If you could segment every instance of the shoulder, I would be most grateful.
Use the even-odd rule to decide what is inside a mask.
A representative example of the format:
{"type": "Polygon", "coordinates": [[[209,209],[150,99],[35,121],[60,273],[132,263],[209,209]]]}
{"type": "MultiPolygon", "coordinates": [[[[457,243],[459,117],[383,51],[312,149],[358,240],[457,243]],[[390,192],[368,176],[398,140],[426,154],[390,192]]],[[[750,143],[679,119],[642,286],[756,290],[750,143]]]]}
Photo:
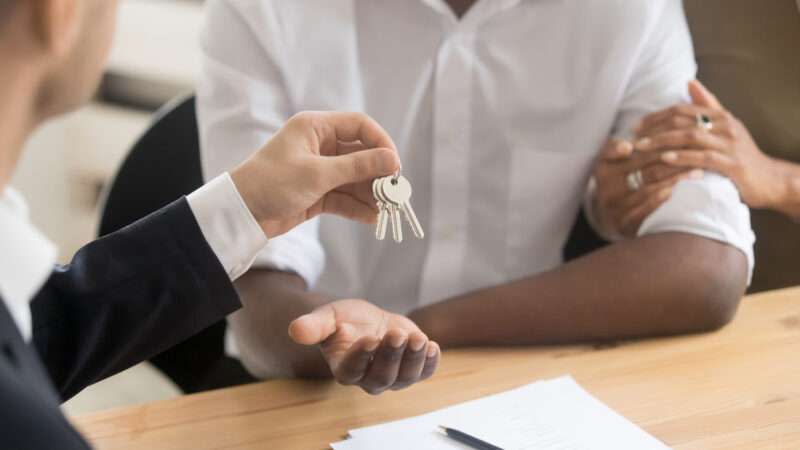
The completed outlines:
{"type": "Polygon", "coordinates": [[[289,1],[281,0],[211,0],[207,7],[208,15],[213,16],[215,11],[226,10],[233,12],[248,21],[278,20],[287,26],[313,23],[341,15],[345,11],[351,11],[354,0],[293,0],[289,1]]]}
{"type": "Polygon", "coordinates": [[[612,22],[620,26],[649,28],[668,18],[675,17],[683,17],[683,0],[604,0],[600,1],[587,3],[582,1],[577,1],[576,6],[582,8],[589,6],[591,14],[596,17],[602,17],[607,21],[612,22]]]}
{"type": "Polygon", "coordinates": [[[227,34],[249,35],[252,39],[261,42],[262,46],[273,49],[281,47],[292,49],[296,46],[302,47],[319,44],[345,34],[354,27],[354,0],[211,0],[207,6],[206,15],[206,34],[212,34],[207,38],[218,39],[226,39],[227,34]]]}

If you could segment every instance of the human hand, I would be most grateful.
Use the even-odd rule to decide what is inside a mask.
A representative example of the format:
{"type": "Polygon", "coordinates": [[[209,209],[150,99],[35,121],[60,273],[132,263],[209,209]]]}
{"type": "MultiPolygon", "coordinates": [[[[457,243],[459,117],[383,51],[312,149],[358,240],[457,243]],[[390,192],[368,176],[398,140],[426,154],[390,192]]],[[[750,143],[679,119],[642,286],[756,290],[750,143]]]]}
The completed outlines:
{"type": "Polygon", "coordinates": [[[780,204],[785,186],[785,181],[779,164],[760,150],[744,124],[725,109],[713,94],[697,81],[691,81],[689,87],[693,104],[682,104],[647,116],[636,131],[639,139],[635,147],[643,152],[658,153],[663,163],[675,168],[697,168],[716,172],[731,179],[737,187],[744,202],[752,208],[776,207],[780,204]],[[711,128],[707,129],[697,126],[698,116],[710,118],[711,128]]]}
{"type": "Polygon", "coordinates": [[[401,168],[395,145],[389,136],[374,120],[361,113],[317,112],[303,112],[292,117],[264,147],[231,172],[231,177],[247,206],[268,237],[274,237],[284,233],[297,225],[322,213],[330,213],[367,223],[373,223],[378,213],[371,187],[371,180],[395,173],[401,168]]]}
{"type": "Polygon", "coordinates": [[[430,377],[436,369],[440,356],[439,346],[427,338],[413,322],[404,316],[390,313],[364,300],[340,300],[323,306],[295,320],[290,324],[289,334],[296,343],[307,345],[320,345],[322,353],[337,381],[345,385],[357,385],[370,394],[377,395],[389,389],[399,390],[430,377]]]}
{"type": "Polygon", "coordinates": [[[692,170],[680,167],[671,167],[661,163],[659,154],[636,152],[630,142],[611,138],[606,144],[595,165],[593,174],[596,185],[594,196],[591,200],[595,218],[602,234],[611,237],[635,237],[642,222],[669,198],[675,185],[685,179],[694,179],[703,177],[702,170],[692,170]],[[627,178],[640,172],[638,189],[633,189],[627,178]]]}

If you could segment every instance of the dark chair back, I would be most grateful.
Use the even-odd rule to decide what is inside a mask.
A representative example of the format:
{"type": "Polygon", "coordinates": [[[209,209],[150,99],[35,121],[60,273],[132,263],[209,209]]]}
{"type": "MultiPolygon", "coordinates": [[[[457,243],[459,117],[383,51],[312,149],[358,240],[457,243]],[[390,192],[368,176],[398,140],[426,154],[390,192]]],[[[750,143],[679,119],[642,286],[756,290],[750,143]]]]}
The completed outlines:
{"type": "Polygon", "coordinates": [[[608,245],[608,242],[603,239],[593,230],[586,217],[582,209],[578,215],[563,249],[563,255],[565,262],[571,261],[608,245]]]}
{"type": "MultiPolygon", "coordinates": [[[[137,141],[120,167],[105,196],[99,229],[99,237],[114,232],[159,209],[202,186],[203,180],[200,160],[194,96],[170,103],[157,112],[151,126],[137,141]]],[[[187,393],[239,384],[253,380],[238,361],[224,356],[225,321],[221,321],[186,341],[151,359],[152,363],[187,393]]]]}

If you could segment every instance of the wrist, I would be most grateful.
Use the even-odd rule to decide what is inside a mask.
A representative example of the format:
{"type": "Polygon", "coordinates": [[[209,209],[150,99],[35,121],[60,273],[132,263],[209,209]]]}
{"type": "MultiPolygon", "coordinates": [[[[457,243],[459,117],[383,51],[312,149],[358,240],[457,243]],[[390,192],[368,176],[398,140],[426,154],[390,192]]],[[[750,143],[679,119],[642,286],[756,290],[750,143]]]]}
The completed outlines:
{"type": "Polygon", "coordinates": [[[426,336],[431,340],[437,342],[440,346],[445,347],[451,345],[451,335],[448,331],[447,314],[435,314],[430,307],[424,307],[414,311],[408,315],[408,318],[415,323],[426,336]]]}
{"type": "Polygon", "coordinates": [[[285,224],[278,220],[268,217],[270,215],[265,212],[261,200],[263,200],[263,193],[258,188],[258,183],[253,183],[249,180],[258,180],[259,178],[250,173],[250,167],[247,162],[239,166],[229,172],[230,177],[235,187],[247,208],[264,233],[269,238],[276,237],[284,232],[285,224]]]}
{"type": "Polygon", "coordinates": [[[430,316],[427,312],[425,307],[410,312],[407,317],[424,333],[428,336],[428,338],[435,341],[437,340],[436,336],[438,333],[434,326],[435,322],[430,320],[430,316]]]}
{"type": "Polygon", "coordinates": [[[263,219],[260,215],[256,199],[249,182],[248,170],[246,164],[242,164],[229,172],[230,177],[233,182],[236,189],[250,212],[259,224],[263,219]]]}
{"type": "Polygon", "coordinates": [[[775,159],[770,158],[770,165],[775,169],[771,171],[772,176],[767,178],[774,179],[776,187],[775,193],[772,197],[770,203],[767,207],[785,214],[796,220],[800,220],[800,168],[796,165],[775,159]]]}

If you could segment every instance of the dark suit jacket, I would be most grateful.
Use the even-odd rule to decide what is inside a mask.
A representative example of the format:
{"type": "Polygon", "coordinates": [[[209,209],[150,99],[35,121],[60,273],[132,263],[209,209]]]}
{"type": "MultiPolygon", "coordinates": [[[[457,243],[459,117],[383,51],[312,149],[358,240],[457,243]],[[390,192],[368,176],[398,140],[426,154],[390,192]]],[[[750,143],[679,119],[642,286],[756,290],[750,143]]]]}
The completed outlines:
{"type": "Polygon", "coordinates": [[[88,445],[70,425],[60,411],[59,404],[91,384],[125,369],[178,343],[219,320],[240,307],[239,299],[225,271],[205,240],[186,200],[182,199],[130,226],[86,246],[77,253],[70,265],[57,267],[31,304],[33,319],[33,344],[25,343],[4,304],[0,304],[0,448],[12,450],[55,449],[87,449],[88,445]]]}

